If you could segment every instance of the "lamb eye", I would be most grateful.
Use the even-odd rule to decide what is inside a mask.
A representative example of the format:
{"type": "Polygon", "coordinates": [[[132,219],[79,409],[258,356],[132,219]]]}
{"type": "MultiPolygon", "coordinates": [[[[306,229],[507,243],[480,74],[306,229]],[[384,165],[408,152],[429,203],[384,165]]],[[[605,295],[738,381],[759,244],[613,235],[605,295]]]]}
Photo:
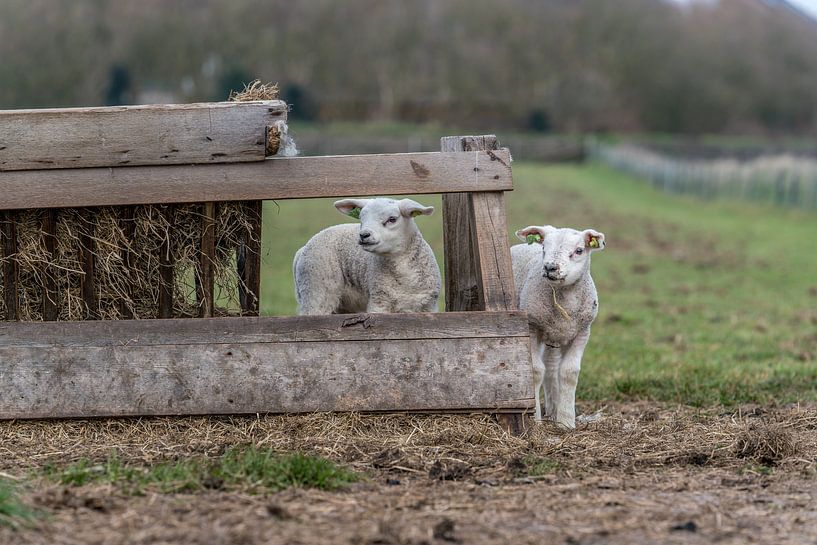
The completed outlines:
{"type": "Polygon", "coordinates": [[[383,225],[385,226],[386,225],[396,223],[397,219],[398,218],[393,216],[391,217],[390,217],[385,221],[383,225]]]}
{"type": "Polygon", "coordinates": [[[583,253],[583,248],[578,248],[575,250],[575,254],[580,255],[583,253]]]}

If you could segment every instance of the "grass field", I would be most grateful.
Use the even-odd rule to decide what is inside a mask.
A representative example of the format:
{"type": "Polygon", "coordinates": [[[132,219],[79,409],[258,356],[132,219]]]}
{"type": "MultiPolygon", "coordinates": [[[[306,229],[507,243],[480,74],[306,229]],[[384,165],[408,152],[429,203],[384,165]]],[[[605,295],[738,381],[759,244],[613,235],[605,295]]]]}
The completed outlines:
{"type": "MultiPolygon", "coordinates": [[[[810,248],[817,233],[817,216],[741,203],[713,203],[662,194],[635,180],[602,166],[551,166],[514,164],[514,191],[508,194],[509,230],[542,223],[579,228],[593,227],[607,234],[606,252],[595,254],[592,270],[600,295],[600,310],[585,357],[577,398],[585,400],[662,400],[695,405],[812,400],[817,398],[817,256],[810,248]]],[[[295,307],[291,269],[291,256],[314,232],[345,219],[333,209],[331,199],[266,203],[264,234],[264,276],[262,280],[263,314],[294,314],[295,307]]],[[[441,218],[438,214],[417,221],[441,261],[442,241],[441,218]]],[[[439,196],[416,196],[418,201],[439,206],[439,196]]]]}
{"type": "MultiPolygon", "coordinates": [[[[601,166],[549,166],[515,163],[515,191],[508,196],[510,231],[533,223],[595,228],[607,234],[607,249],[594,255],[593,271],[600,295],[600,311],[585,357],[577,398],[580,413],[598,412],[598,417],[568,432],[549,423],[529,427],[522,436],[510,436],[488,415],[325,414],[142,418],[0,422],[0,544],[120,544],[377,544],[514,543],[627,544],[668,543],[811,543],[817,541],[817,276],[817,258],[810,248],[817,226],[814,215],[744,204],[706,203],[657,192],[645,184],[601,166]]],[[[312,234],[343,219],[328,200],[267,202],[264,230],[263,313],[292,314],[295,308],[290,268],[292,255],[312,234]]],[[[442,241],[440,216],[420,219],[422,231],[440,256],[442,241]]],[[[417,197],[423,203],[439,204],[439,198],[417,197]]]]}

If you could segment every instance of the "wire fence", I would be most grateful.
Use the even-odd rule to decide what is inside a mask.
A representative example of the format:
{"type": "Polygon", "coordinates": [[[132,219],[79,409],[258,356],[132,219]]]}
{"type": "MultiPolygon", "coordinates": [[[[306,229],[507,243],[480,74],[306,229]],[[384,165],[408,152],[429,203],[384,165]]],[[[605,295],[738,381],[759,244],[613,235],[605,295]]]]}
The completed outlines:
{"type": "Polygon", "coordinates": [[[654,186],[670,192],[694,195],[704,199],[736,199],[756,201],[809,210],[817,210],[817,160],[806,157],[799,157],[787,154],[768,155],[742,161],[731,159],[698,160],[669,157],[631,144],[613,145],[590,143],[586,150],[588,157],[599,161],[616,169],[649,181],[654,186]]]}

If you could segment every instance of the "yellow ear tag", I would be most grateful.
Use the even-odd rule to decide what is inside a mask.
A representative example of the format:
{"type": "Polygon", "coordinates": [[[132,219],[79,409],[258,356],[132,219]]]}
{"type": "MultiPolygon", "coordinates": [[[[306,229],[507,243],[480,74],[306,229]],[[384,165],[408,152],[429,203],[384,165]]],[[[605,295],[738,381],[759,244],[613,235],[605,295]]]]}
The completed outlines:
{"type": "Polygon", "coordinates": [[[533,234],[528,234],[526,237],[526,241],[528,245],[535,243],[541,242],[542,238],[541,234],[535,233],[531,233],[533,234]]]}
{"type": "Polygon", "coordinates": [[[587,245],[591,248],[599,248],[599,246],[600,246],[597,238],[596,237],[592,237],[587,245]]]}
{"type": "Polygon", "coordinates": [[[349,216],[356,219],[359,219],[361,210],[361,209],[362,208],[356,207],[352,209],[346,214],[349,216]]]}
{"type": "Polygon", "coordinates": [[[416,217],[422,214],[422,212],[418,210],[414,210],[410,212],[411,217],[416,217]]]}

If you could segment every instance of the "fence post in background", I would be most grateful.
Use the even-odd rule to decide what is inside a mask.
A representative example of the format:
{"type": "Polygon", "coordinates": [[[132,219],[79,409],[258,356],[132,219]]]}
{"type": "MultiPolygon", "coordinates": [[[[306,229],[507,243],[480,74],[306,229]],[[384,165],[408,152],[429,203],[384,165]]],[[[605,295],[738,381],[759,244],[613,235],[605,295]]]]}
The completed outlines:
{"type": "MultiPolygon", "coordinates": [[[[517,304],[508,239],[504,191],[444,194],[442,198],[443,208],[444,259],[446,285],[446,311],[483,311],[516,310],[517,304]]],[[[475,155],[475,171],[479,170],[481,161],[504,161],[491,152],[500,148],[495,135],[442,137],[441,142],[441,152],[485,151],[483,160],[480,154],[475,155]]],[[[512,433],[521,433],[523,426],[522,413],[498,413],[497,418],[501,425],[512,433]]]]}

